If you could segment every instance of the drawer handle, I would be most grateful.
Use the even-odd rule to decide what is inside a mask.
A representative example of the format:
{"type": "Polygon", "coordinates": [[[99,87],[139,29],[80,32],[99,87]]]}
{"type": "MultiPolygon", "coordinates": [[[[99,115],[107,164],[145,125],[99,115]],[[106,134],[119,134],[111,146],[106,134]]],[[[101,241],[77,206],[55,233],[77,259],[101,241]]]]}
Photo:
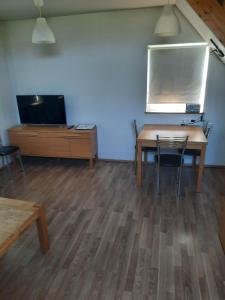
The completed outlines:
{"type": "Polygon", "coordinates": [[[36,137],[39,135],[37,134],[27,134],[19,133],[14,136],[19,135],[25,137],[36,137]]]}
{"type": "Polygon", "coordinates": [[[63,138],[68,139],[72,139],[77,138],[81,138],[83,136],[77,135],[73,135],[75,136],[65,137],[63,138]]]}

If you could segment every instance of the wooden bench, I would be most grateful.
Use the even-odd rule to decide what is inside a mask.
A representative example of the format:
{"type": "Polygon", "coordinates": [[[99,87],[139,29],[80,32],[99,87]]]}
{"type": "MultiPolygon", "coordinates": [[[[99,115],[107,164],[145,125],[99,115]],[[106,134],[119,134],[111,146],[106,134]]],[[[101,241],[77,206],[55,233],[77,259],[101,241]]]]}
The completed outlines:
{"type": "Polygon", "coordinates": [[[27,229],[36,221],[41,249],[45,253],[48,251],[49,247],[48,233],[47,228],[47,224],[44,210],[42,206],[37,204],[33,202],[28,202],[19,200],[4,198],[0,198],[0,257],[4,255],[10,246],[20,237],[23,232],[27,229]]]}

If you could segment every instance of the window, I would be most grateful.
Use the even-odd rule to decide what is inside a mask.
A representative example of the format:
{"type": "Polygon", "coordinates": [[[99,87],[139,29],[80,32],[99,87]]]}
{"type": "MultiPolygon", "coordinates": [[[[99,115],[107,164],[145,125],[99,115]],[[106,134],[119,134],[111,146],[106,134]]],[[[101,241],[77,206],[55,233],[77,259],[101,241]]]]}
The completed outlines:
{"type": "Polygon", "coordinates": [[[204,108],[205,93],[208,69],[209,53],[209,47],[207,43],[190,43],[186,44],[153,45],[148,47],[148,62],[147,85],[147,89],[146,112],[171,113],[186,113],[186,104],[199,104],[201,113],[203,112],[204,108]]]}

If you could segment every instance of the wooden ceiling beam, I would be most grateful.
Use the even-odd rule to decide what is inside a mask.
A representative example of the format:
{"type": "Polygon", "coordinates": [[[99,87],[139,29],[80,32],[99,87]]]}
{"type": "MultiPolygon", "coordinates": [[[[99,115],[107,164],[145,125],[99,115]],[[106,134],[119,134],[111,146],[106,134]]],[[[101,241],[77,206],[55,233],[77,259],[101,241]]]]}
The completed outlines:
{"type": "MultiPolygon", "coordinates": [[[[202,37],[202,38],[212,46],[212,49],[215,49],[214,45],[212,44],[211,39],[214,41],[221,51],[225,54],[225,3],[223,6],[218,3],[217,0],[177,0],[176,5],[178,8],[189,21],[196,30],[202,37]]],[[[220,57],[220,58],[225,64],[225,57],[220,57]]]]}
{"type": "Polygon", "coordinates": [[[202,0],[204,1],[196,0],[187,0],[190,5],[199,16],[208,26],[212,31],[225,46],[225,5],[219,3],[219,0],[202,0]]]}

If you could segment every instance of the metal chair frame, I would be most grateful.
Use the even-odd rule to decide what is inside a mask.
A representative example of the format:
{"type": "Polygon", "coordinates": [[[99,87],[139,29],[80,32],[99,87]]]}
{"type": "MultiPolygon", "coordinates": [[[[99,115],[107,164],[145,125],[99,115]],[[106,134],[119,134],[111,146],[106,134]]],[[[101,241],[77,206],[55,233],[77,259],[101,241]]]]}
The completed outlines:
{"type": "MultiPolygon", "coordinates": [[[[201,150],[193,149],[187,149],[189,150],[185,151],[184,155],[188,156],[192,156],[192,165],[195,170],[196,167],[196,162],[197,156],[198,158],[201,154],[201,150]]],[[[208,125],[208,121],[206,121],[204,126],[202,126],[202,129],[204,134],[207,139],[208,139],[209,136],[211,132],[212,128],[209,126],[208,125]]]]}
{"type": "Polygon", "coordinates": [[[0,156],[2,161],[2,165],[3,167],[6,166],[9,174],[11,175],[11,170],[10,165],[9,156],[14,158],[14,154],[17,159],[20,165],[21,171],[24,172],[25,172],[24,165],[23,165],[21,153],[19,147],[18,149],[7,154],[3,154],[5,153],[3,151],[1,154],[1,148],[4,151],[4,148],[11,147],[11,145],[7,146],[2,145],[1,136],[0,138],[0,156]]]}
{"type": "Polygon", "coordinates": [[[178,162],[175,166],[171,163],[170,167],[176,167],[178,168],[177,177],[177,197],[179,198],[180,196],[181,180],[184,161],[184,153],[187,145],[188,137],[159,137],[159,135],[157,135],[156,146],[157,144],[157,158],[156,162],[157,178],[157,193],[159,193],[160,189],[160,167],[162,166],[166,166],[161,163],[161,158],[163,154],[161,152],[162,149],[171,150],[171,149],[177,151],[173,154],[169,153],[165,154],[169,156],[173,155],[173,157],[177,158],[177,162],[178,162]],[[181,151],[177,152],[178,149],[181,151]]]}
{"type": "Polygon", "coordinates": [[[212,128],[208,126],[207,127],[204,132],[206,138],[208,139],[209,136],[211,132],[212,128]]]}

